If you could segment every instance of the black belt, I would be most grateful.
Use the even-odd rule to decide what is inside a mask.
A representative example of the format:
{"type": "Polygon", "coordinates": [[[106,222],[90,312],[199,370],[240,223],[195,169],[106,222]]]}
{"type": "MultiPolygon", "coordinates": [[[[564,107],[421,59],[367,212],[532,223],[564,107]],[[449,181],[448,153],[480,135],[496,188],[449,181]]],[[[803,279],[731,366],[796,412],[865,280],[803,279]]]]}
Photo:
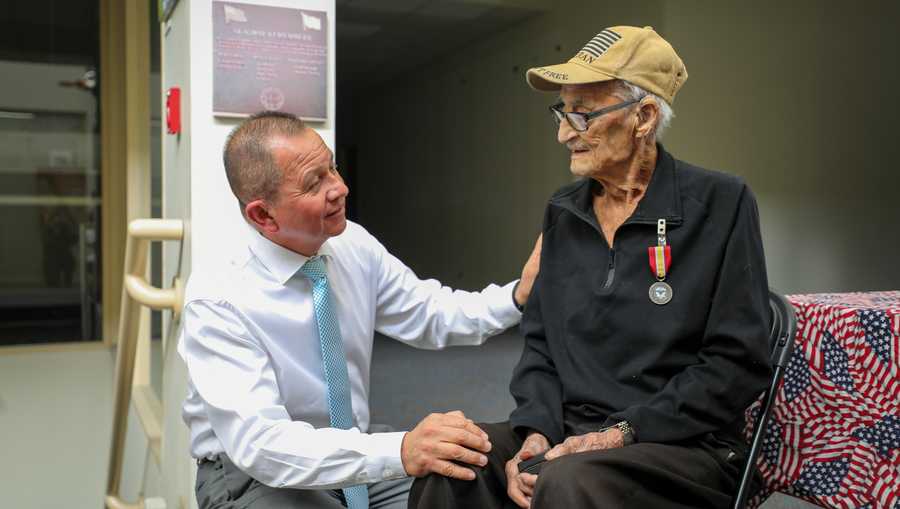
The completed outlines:
{"type": "Polygon", "coordinates": [[[198,466],[200,466],[206,463],[213,463],[217,462],[220,458],[220,455],[216,454],[218,455],[214,455],[211,457],[207,457],[197,458],[196,461],[198,466]]]}

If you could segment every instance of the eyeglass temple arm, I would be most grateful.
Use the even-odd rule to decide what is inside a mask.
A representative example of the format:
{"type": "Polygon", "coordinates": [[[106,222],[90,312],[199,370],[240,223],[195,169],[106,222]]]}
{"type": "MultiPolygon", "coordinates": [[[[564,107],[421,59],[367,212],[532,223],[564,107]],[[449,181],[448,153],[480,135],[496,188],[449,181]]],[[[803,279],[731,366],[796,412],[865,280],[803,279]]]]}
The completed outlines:
{"type": "Polygon", "coordinates": [[[604,114],[624,108],[640,101],[644,98],[638,98],[623,102],[598,110],[585,114],[586,119],[591,119],[604,114]]]}

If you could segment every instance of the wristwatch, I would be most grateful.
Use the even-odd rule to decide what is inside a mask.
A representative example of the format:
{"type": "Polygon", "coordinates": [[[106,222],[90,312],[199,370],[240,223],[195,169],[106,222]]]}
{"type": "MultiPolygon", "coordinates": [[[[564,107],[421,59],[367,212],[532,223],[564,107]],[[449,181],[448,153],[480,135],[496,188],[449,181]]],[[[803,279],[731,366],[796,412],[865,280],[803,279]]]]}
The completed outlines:
{"type": "Polygon", "coordinates": [[[623,446],[632,445],[635,441],[634,432],[632,426],[626,421],[621,421],[617,423],[606,427],[599,430],[599,432],[604,432],[614,428],[618,429],[622,433],[623,437],[623,446]]]}

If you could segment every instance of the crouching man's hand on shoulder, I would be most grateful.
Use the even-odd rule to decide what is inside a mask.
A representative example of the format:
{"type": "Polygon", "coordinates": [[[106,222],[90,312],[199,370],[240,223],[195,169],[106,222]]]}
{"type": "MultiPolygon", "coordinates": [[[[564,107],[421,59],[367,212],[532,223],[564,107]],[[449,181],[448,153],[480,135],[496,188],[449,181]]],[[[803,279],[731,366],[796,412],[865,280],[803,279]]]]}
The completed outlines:
{"type": "Polygon", "coordinates": [[[490,452],[491,446],[487,434],[477,426],[460,411],[454,411],[443,414],[432,414],[425,418],[411,431],[404,436],[401,448],[401,460],[408,475],[419,477],[434,473],[461,480],[475,480],[475,472],[457,463],[463,463],[480,467],[487,464],[487,458],[483,453],[490,452]]]}
{"type": "Polygon", "coordinates": [[[516,303],[519,307],[524,306],[527,301],[532,289],[533,283],[539,272],[540,257],[542,248],[542,234],[540,234],[535,243],[533,250],[528,259],[523,267],[519,284],[517,285],[513,296],[516,303]]]}

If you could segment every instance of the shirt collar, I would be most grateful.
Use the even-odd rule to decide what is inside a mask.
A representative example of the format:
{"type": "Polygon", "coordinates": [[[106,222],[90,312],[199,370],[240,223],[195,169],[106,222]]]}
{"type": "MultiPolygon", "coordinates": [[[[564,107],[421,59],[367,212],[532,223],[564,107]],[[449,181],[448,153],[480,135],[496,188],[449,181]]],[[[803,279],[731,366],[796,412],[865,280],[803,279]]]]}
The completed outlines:
{"type": "MultiPolygon", "coordinates": [[[[250,251],[275,278],[282,285],[286,284],[310,258],[304,255],[295,252],[273,242],[257,231],[253,230],[249,247],[250,251]]],[[[319,249],[317,256],[325,257],[326,261],[332,256],[332,250],[328,240],[319,249]]]]}

